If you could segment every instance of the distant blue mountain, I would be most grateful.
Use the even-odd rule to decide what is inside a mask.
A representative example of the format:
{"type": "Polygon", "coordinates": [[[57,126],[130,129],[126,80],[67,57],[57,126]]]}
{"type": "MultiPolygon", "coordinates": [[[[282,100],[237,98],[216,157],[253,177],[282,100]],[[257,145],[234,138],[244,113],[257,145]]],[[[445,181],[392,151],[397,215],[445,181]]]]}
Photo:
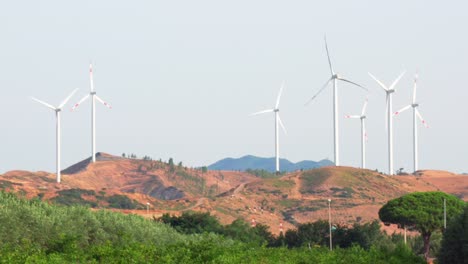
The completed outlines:
{"type": "MultiPolygon", "coordinates": [[[[216,162],[208,167],[209,170],[223,170],[240,171],[244,171],[248,169],[259,170],[265,170],[271,172],[275,172],[275,158],[265,158],[248,155],[240,158],[226,158],[216,162]]],[[[329,160],[325,159],[317,162],[313,161],[304,160],[297,163],[293,163],[286,159],[280,159],[280,170],[283,172],[289,172],[304,169],[304,170],[333,165],[334,163],[329,160]]]]}

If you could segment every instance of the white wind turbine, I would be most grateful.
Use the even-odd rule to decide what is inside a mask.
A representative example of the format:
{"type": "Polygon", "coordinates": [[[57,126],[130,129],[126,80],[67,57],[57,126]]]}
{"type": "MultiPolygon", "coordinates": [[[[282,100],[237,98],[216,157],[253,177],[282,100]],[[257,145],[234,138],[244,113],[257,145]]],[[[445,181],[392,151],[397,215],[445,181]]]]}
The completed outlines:
{"type": "Polygon", "coordinates": [[[279,133],[278,129],[279,125],[280,125],[285,133],[286,135],[286,130],[280,118],[279,113],[279,105],[281,96],[284,86],[284,80],[283,82],[279,92],[276,102],[275,107],[272,109],[265,110],[261,111],[251,114],[251,116],[256,115],[273,112],[275,113],[275,162],[276,174],[280,173],[279,158],[279,133]]]}
{"type": "Polygon", "coordinates": [[[61,171],[60,166],[61,160],[61,140],[60,117],[60,113],[62,109],[64,106],[78,89],[76,89],[72,91],[68,97],[66,97],[58,107],[55,107],[47,103],[32,97],[30,98],[33,100],[55,111],[56,115],[56,175],[57,183],[61,183],[61,171]]]}
{"type": "Polygon", "coordinates": [[[331,61],[327,44],[326,37],[325,38],[325,46],[327,54],[331,75],[330,79],[325,83],[322,87],[306,104],[307,105],[321,93],[327,87],[329,83],[333,81],[333,108],[334,140],[334,162],[336,166],[340,166],[339,155],[339,135],[338,102],[338,91],[337,82],[338,80],[350,83],[363,89],[367,91],[367,89],[360,85],[344,78],[334,71],[331,61]]]}
{"type": "Polygon", "coordinates": [[[90,64],[89,72],[90,78],[90,93],[82,98],[82,99],[72,107],[72,111],[74,110],[82,103],[91,96],[91,128],[92,136],[91,134],[92,142],[92,151],[91,155],[93,164],[96,160],[96,141],[95,120],[95,100],[97,100],[103,104],[105,106],[109,108],[112,108],[109,104],[96,95],[94,88],[93,75],[92,64],[90,64]]]}
{"type": "Polygon", "coordinates": [[[351,118],[360,119],[361,125],[361,168],[365,169],[366,167],[365,159],[366,149],[365,143],[367,135],[365,124],[366,115],[365,115],[368,102],[368,98],[367,97],[362,108],[361,115],[348,115],[344,116],[347,118],[351,118]]]}
{"type": "Polygon", "coordinates": [[[427,128],[428,126],[426,122],[422,117],[418,109],[419,103],[416,102],[416,94],[417,84],[418,74],[415,75],[413,90],[412,104],[406,106],[393,114],[397,115],[407,110],[412,107],[413,109],[413,153],[414,171],[415,173],[418,169],[418,151],[417,122],[417,118],[419,118],[423,125],[427,128]]]}
{"type": "Polygon", "coordinates": [[[393,129],[392,106],[392,95],[395,91],[395,87],[398,82],[404,74],[404,70],[394,81],[389,87],[385,85],[369,72],[368,74],[383,88],[386,93],[386,116],[385,114],[388,139],[388,163],[389,161],[388,168],[388,174],[393,176],[393,129]]]}

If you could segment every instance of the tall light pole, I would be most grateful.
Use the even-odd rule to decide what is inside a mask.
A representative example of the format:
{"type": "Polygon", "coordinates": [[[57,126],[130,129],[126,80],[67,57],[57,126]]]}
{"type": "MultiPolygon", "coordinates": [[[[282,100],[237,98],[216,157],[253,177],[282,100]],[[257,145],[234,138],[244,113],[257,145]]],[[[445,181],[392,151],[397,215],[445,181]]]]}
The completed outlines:
{"type": "Polygon", "coordinates": [[[332,251],[332,233],[331,216],[331,199],[328,199],[328,207],[329,223],[329,241],[330,251],[332,251]]]}

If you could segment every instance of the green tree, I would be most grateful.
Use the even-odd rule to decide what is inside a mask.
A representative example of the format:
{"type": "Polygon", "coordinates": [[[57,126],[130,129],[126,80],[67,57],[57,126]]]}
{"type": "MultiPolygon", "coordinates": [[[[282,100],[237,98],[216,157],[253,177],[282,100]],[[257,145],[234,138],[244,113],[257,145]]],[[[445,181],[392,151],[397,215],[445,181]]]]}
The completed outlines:
{"type": "Polygon", "coordinates": [[[265,244],[269,245],[273,245],[275,240],[273,236],[269,230],[268,226],[262,224],[258,224],[254,227],[251,227],[249,223],[248,223],[242,219],[236,219],[229,225],[225,226],[223,233],[224,235],[233,239],[248,243],[253,243],[259,245],[265,244]]]}
{"type": "Polygon", "coordinates": [[[443,237],[442,244],[438,258],[439,263],[444,264],[448,263],[453,264],[464,263],[468,263],[468,206],[465,206],[463,213],[450,222],[445,232],[443,237]]]}
{"type": "Polygon", "coordinates": [[[457,197],[441,192],[414,192],[389,201],[379,210],[379,218],[385,223],[397,224],[401,226],[411,227],[420,232],[424,243],[423,252],[426,259],[429,257],[429,253],[430,241],[432,233],[443,228],[444,208],[443,209],[444,199],[446,200],[447,218],[449,219],[459,214],[462,210],[465,203],[457,197]]]}
{"type": "Polygon", "coordinates": [[[312,223],[305,223],[298,226],[296,230],[291,230],[286,231],[285,238],[286,243],[290,248],[297,247],[313,245],[327,246],[329,242],[329,226],[328,221],[320,220],[312,223]]]}
{"type": "Polygon", "coordinates": [[[173,158],[169,158],[168,162],[169,168],[170,166],[170,171],[173,172],[175,171],[175,167],[174,163],[173,158]]]}
{"type": "Polygon", "coordinates": [[[208,170],[209,169],[205,166],[204,166],[201,168],[202,172],[202,173],[206,173],[208,170]]]}
{"type": "Polygon", "coordinates": [[[335,242],[341,246],[339,247],[346,248],[356,244],[365,249],[368,250],[370,249],[372,245],[377,245],[379,241],[385,240],[385,235],[381,232],[380,227],[378,220],[368,223],[361,224],[355,223],[352,228],[345,230],[344,237],[340,238],[340,231],[344,228],[339,228],[334,232],[338,233],[334,235],[335,242]]]}
{"type": "Polygon", "coordinates": [[[160,218],[158,220],[164,223],[168,224],[178,231],[185,234],[200,234],[206,232],[221,233],[222,227],[217,218],[209,213],[186,211],[180,216],[170,216],[169,214],[165,214],[160,218]]]}

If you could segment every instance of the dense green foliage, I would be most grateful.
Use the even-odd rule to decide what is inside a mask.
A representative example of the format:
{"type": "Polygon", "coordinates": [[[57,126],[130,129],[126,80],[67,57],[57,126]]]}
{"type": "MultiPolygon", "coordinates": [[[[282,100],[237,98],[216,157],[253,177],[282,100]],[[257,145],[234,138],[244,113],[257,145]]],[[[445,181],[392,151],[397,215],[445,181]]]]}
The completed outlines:
{"type": "Polygon", "coordinates": [[[172,216],[169,214],[163,214],[163,216],[155,220],[168,224],[176,230],[182,233],[187,234],[192,234],[208,232],[219,233],[222,229],[221,225],[217,219],[208,213],[198,213],[189,211],[184,213],[180,216],[172,216]]]}
{"type": "Polygon", "coordinates": [[[194,212],[189,211],[184,213],[180,216],[170,216],[169,214],[165,214],[160,218],[155,220],[168,224],[178,231],[185,234],[194,234],[213,233],[225,236],[225,237],[244,242],[253,243],[257,245],[264,245],[262,244],[274,245],[276,241],[274,237],[269,230],[268,226],[259,224],[252,228],[250,224],[241,219],[237,219],[230,224],[225,226],[221,225],[218,219],[208,213],[194,212]]]}
{"type": "Polygon", "coordinates": [[[54,203],[68,206],[75,205],[80,205],[95,208],[102,204],[102,201],[108,208],[127,209],[132,209],[143,208],[143,206],[136,201],[131,199],[124,195],[120,195],[116,194],[111,196],[105,197],[107,196],[96,195],[95,190],[87,190],[75,188],[76,189],[68,189],[57,192],[57,196],[51,199],[54,203]],[[88,199],[84,199],[83,196],[89,197],[88,199]]]}
{"type": "Polygon", "coordinates": [[[427,259],[429,252],[430,240],[432,233],[443,228],[444,210],[444,198],[446,201],[446,208],[447,218],[450,219],[458,215],[463,209],[466,203],[454,196],[441,192],[414,192],[389,201],[379,211],[379,218],[385,223],[391,223],[413,228],[421,233],[424,243],[424,254],[427,259]]]}
{"type": "Polygon", "coordinates": [[[98,203],[91,201],[90,201],[83,199],[82,195],[94,196],[96,191],[90,190],[79,189],[75,188],[76,189],[72,189],[62,190],[57,192],[57,196],[52,199],[50,199],[56,203],[64,205],[81,205],[85,206],[96,207],[98,203]]]}
{"type": "Polygon", "coordinates": [[[136,209],[141,206],[140,205],[139,203],[131,199],[124,195],[119,195],[115,194],[105,199],[109,204],[110,209],[111,208],[124,209],[136,209]]]}
{"type": "Polygon", "coordinates": [[[440,253],[438,257],[439,263],[444,264],[451,264],[468,263],[468,206],[465,206],[464,211],[457,217],[452,220],[448,225],[443,237],[440,253]]]}
{"type": "MultiPolygon", "coordinates": [[[[333,227],[332,236],[333,247],[347,248],[352,247],[357,245],[367,250],[374,246],[381,248],[394,248],[396,243],[401,242],[402,238],[394,242],[394,238],[385,234],[380,229],[379,221],[375,221],[370,223],[360,224],[356,223],[351,227],[340,226],[338,225],[333,227]]],[[[289,247],[316,246],[329,247],[329,227],[328,222],[319,220],[315,222],[302,224],[298,225],[297,229],[291,229],[286,232],[285,237],[285,244],[289,247]]]]}
{"type": "Polygon", "coordinates": [[[223,235],[216,234],[217,224],[205,215],[189,215],[185,216],[200,222],[206,221],[212,224],[200,224],[201,228],[195,228],[187,224],[181,233],[165,224],[154,221],[150,221],[135,215],[127,215],[106,211],[91,211],[87,207],[75,206],[60,206],[48,204],[37,199],[32,200],[20,199],[11,194],[0,192],[0,263],[358,263],[425,263],[407,248],[400,245],[390,248],[371,247],[367,250],[357,245],[346,249],[337,249],[331,252],[325,247],[313,247],[309,249],[301,247],[290,249],[286,247],[266,247],[263,240],[255,240],[252,234],[264,238],[271,235],[265,226],[259,225],[254,229],[242,221],[234,221],[231,225],[221,228],[223,235]],[[256,231],[247,236],[243,233],[248,229],[256,231]],[[215,231],[206,231],[210,228],[215,231]]]}

